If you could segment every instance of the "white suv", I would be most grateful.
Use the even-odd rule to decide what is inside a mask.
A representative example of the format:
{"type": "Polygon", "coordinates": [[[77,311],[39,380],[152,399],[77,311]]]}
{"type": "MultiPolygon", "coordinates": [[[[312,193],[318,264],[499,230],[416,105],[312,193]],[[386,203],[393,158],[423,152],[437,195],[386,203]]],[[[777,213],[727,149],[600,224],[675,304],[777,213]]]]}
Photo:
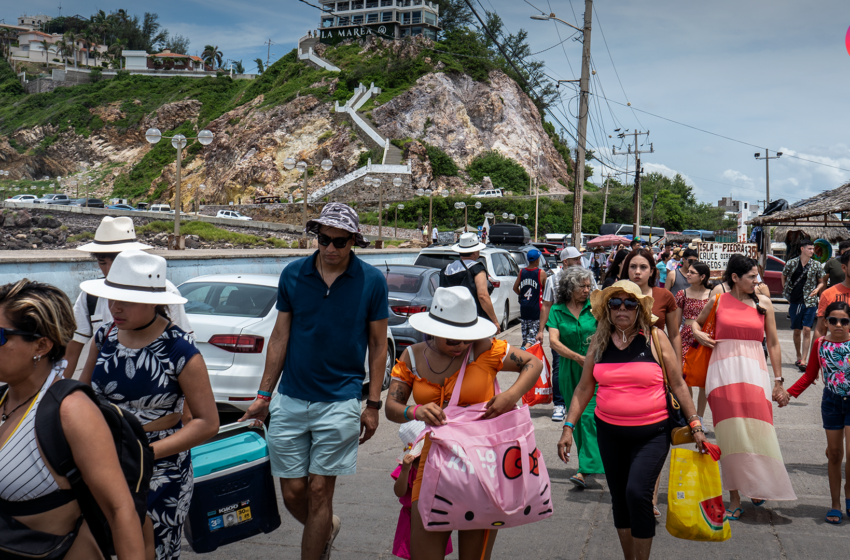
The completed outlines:
{"type": "MultiPolygon", "coordinates": [[[[508,251],[498,248],[488,247],[480,251],[479,261],[485,265],[490,281],[494,287],[491,298],[496,315],[500,322],[500,326],[503,331],[507,329],[510,322],[519,318],[520,314],[518,295],[512,290],[519,272],[519,267],[508,251]]],[[[433,246],[420,251],[414,264],[433,268],[444,269],[452,262],[459,260],[460,255],[447,246],[433,246]]]]}
{"type": "Polygon", "coordinates": [[[216,215],[216,218],[225,218],[241,220],[252,220],[252,218],[248,216],[243,215],[236,211],[226,210],[219,210],[216,215]]]}
{"type": "Polygon", "coordinates": [[[483,190],[472,196],[475,198],[504,197],[501,189],[492,189],[490,190],[483,190]]]}
{"type": "Polygon", "coordinates": [[[152,205],[147,210],[148,212],[171,213],[172,211],[169,205],[165,204],[156,204],[152,205]]]}

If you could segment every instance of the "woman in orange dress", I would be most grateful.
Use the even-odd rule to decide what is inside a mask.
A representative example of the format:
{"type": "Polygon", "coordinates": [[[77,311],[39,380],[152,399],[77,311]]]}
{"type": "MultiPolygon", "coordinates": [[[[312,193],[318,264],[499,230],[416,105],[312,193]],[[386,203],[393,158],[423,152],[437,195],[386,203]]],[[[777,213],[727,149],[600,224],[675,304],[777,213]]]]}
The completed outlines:
{"type": "MultiPolygon", "coordinates": [[[[512,347],[506,341],[493,339],[496,328],[492,322],[478,317],[475,302],[466,287],[437,288],[429,313],[421,313],[410,317],[411,326],[429,336],[426,341],[407,348],[394,368],[386,404],[386,416],[391,422],[402,423],[418,420],[434,427],[447,423],[444,409],[451,398],[463,361],[467,359],[467,367],[458,403],[461,407],[487,402],[487,409],[481,419],[496,417],[514,408],[523,395],[533,387],[542,370],[542,362],[525,351],[512,347]],[[494,382],[499,371],[520,372],[512,387],[497,395],[494,390],[494,382]],[[407,404],[412,393],[414,404],[407,404]]],[[[430,448],[430,437],[426,436],[418,470],[412,491],[411,560],[435,560],[444,558],[450,532],[425,531],[418,508],[418,498],[430,448]]],[[[459,560],[490,559],[497,531],[476,530],[458,532],[459,560]]]]}

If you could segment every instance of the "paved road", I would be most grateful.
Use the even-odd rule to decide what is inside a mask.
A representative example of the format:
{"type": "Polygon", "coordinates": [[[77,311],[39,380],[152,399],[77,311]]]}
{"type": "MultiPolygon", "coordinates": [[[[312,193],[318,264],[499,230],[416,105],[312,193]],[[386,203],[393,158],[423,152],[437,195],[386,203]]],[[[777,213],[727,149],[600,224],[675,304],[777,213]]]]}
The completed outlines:
{"type": "MultiPolygon", "coordinates": [[[[825,524],[823,519],[829,504],[824,435],[820,419],[820,384],[782,410],[775,408],[775,422],[783,454],[798,500],[794,502],[768,502],[763,508],[755,508],[747,501],[741,522],[733,522],[731,539],[723,543],[699,543],[672,538],[666,531],[662,519],[654,544],[654,558],[747,559],[813,559],[850,557],[850,525],[834,526],[825,524]]],[[[560,425],[550,421],[551,405],[532,409],[538,446],[544,452],[553,488],[554,515],[545,521],[503,531],[499,535],[493,558],[570,559],[618,559],[622,557],[612,519],[610,500],[604,476],[598,476],[586,490],[578,490],[567,480],[576,470],[559,462],[555,453],[555,445],[560,434],[560,425]]],[[[389,474],[395,466],[399,448],[397,427],[383,418],[376,437],[360,448],[357,475],[338,479],[334,511],[342,518],[342,527],[332,556],[338,560],[351,560],[392,558],[391,549],[399,509],[389,474]]],[[[258,536],[205,555],[194,555],[184,541],[184,558],[227,559],[284,559],[299,558],[301,526],[287,514],[281,503],[282,527],[270,534],[258,536]]],[[[783,352],[783,370],[788,386],[801,376],[793,365],[795,358],[785,313],[788,305],[778,304],[783,352]]],[[[667,472],[665,467],[660,493],[660,509],[666,516],[667,472]]],[[[504,336],[511,343],[519,342],[519,326],[509,330],[504,336]]],[[[503,373],[498,377],[503,387],[515,380],[515,374],[503,373]]],[[[711,427],[710,415],[705,419],[711,427]]]]}

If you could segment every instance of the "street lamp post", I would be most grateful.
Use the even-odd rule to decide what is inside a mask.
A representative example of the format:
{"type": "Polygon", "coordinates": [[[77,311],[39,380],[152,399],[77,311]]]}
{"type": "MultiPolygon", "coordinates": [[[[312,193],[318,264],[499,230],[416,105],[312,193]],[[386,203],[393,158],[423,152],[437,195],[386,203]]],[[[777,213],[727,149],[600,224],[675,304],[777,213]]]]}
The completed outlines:
{"type": "Polygon", "coordinates": [[[172,137],[164,137],[157,128],[151,128],[146,131],[145,138],[151,144],[157,144],[162,138],[171,139],[172,146],[177,150],[176,163],[175,198],[174,238],[169,249],[182,249],[186,246],[181,242],[180,229],[180,220],[182,205],[180,194],[182,165],[182,151],[187,144],[188,140],[197,140],[203,146],[209,145],[213,140],[214,136],[212,132],[205,129],[200,131],[197,137],[188,138],[181,134],[178,134],[172,137]]]}
{"type": "Polygon", "coordinates": [[[204,183],[200,184],[196,190],[195,197],[195,210],[196,216],[200,215],[199,197],[197,196],[200,194],[202,195],[205,189],[204,183]]]}
{"type": "Polygon", "coordinates": [[[430,189],[419,189],[415,192],[417,196],[428,196],[429,200],[429,207],[428,230],[428,238],[432,239],[433,232],[432,219],[432,201],[433,191],[430,189]]]}
{"type": "MultiPolygon", "coordinates": [[[[774,159],[778,159],[784,154],[781,152],[777,152],[776,156],[769,156],[769,150],[766,149],[764,157],[760,157],[761,153],[755,153],[755,159],[760,160],[765,160],[766,166],[766,192],[765,209],[770,202],[769,187],[769,160],[774,159]]],[[[764,247],[762,253],[762,266],[766,268],[767,260],[767,255],[769,255],[771,250],[771,238],[770,227],[767,226],[763,237],[764,241],[764,247]]]]}
{"type": "MultiPolygon", "coordinates": [[[[303,173],[302,197],[303,201],[302,220],[303,231],[302,238],[306,240],[307,232],[306,233],[308,199],[307,190],[307,178],[308,164],[303,161],[296,162],[295,158],[289,157],[284,160],[284,165],[285,169],[290,170],[297,168],[299,172],[303,173]]],[[[333,161],[326,159],[319,164],[324,171],[329,171],[333,166],[333,161]]]]}
{"type": "Polygon", "coordinates": [[[464,233],[468,232],[468,216],[467,205],[463,202],[457,202],[454,206],[456,209],[460,209],[464,210],[464,233]]]}
{"type": "Polygon", "coordinates": [[[518,224],[518,219],[516,215],[512,213],[510,215],[509,213],[508,219],[514,219],[516,224],[517,222],[518,224]]]}
{"type": "Polygon", "coordinates": [[[398,210],[401,209],[403,210],[405,208],[404,204],[399,204],[395,207],[395,211],[394,232],[394,238],[398,239],[397,232],[397,226],[398,210]]]}

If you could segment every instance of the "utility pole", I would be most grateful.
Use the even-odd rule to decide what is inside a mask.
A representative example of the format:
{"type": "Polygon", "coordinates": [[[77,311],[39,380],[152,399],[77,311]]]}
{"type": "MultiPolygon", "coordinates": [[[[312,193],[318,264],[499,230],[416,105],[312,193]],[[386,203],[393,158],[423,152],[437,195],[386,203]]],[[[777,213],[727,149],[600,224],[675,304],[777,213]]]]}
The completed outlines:
{"type": "Polygon", "coordinates": [[[649,243],[651,248],[652,242],[652,231],[654,224],[654,210],[657,200],[657,193],[653,196],[653,201],[651,207],[651,220],[650,224],[649,243]]]}
{"type": "Polygon", "coordinates": [[[585,177],[585,154],[588,111],[589,83],[590,75],[590,59],[592,12],[592,0],[585,0],[583,39],[582,64],[580,87],[579,117],[577,138],[578,142],[577,151],[577,168],[574,198],[572,234],[573,245],[578,248],[581,244],[583,201],[583,185],[585,177]]]}
{"type": "MultiPolygon", "coordinates": [[[[755,153],[755,158],[758,160],[765,160],[766,168],[766,191],[765,210],[770,203],[769,186],[769,160],[774,159],[778,159],[782,156],[783,152],[777,152],[777,156],[769,156],[769,150],[765,148],[765,153],[764,157],[760,157],[760,153],[755,153]]],[[[764,240],[764,244],[762,252],[762,266],[766,268],[767,255],[769,255],[771,250],[771,235],[770,226],[765,226],[763,238],[764,240]]]]}
{"type": "MultiPolygon", "coordinates": [[[[654,153],[654,147],[652,143],[650,145],[650,150],[638,150],[638,136],[643,135],[649,136],[649,131],[643,132],[636,130],[630,134],[634,136],[634,150],[630,145],[626,154],[634,154],[636,166],[635,169],[635,189],[633,202],[635,206],[634,222],[633,229],[633,239],[640,239],[641,227],[641,197],[640,174],[641,174],[640,157],[640,153],[654,153]]],[[[623,151],[618,153],[614,146],[613,151],[614,155],[622,155],[623,151]]]]}
{"type": "Polygon", "coordinates": [[[263,44],[267,44],[268,47],[267,52],[266,68],[268,68],[270,61],[270,46],[274,44],[271,40],[270,38],[263,44]]]}
{"type": "Polygon", "coordinates": [[[610,172],[606,177],[605,188],[604,200],[603,211],[602,224],[604,225],[606,223],[607,211],[607,202],[609,191],[610,172]]]}
{"type": "Polygon", "coordinates": [[[542,148],[538,141],[537,154],[538,158],[537,163],[535,183],[535,226],[534,237],[536,243],[538,240],[538,229],[539,207],[539,185],[540,163],[540,159],[542,148]]]}

